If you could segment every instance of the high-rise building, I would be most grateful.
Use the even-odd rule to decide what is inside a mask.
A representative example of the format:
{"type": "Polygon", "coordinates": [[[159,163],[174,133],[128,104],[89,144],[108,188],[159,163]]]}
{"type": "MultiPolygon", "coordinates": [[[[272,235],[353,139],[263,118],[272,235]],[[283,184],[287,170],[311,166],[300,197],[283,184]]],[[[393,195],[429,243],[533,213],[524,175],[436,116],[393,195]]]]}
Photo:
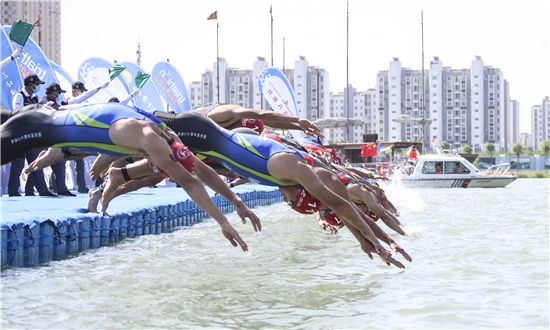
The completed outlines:
{"type": "Polygon", "coordinates": [[[509,87],[500,70],[486,66],[478,55],[473,61],[470,69],[454,69],[443,67],[442,62],[436,57],[431,61],[429,71],[415,70],[403,68],[397,57],[389,65],[389,70],[378,72],[377,79],[379,119],[378,130],[364,133],[376,133],[382,141],[425,141],[428,148],[432,148],[444,141],[448,142],[452,147],[457,149],[466,144],[470,145],[474,151],[480,151],[487,142],[493,143],[497,150],[508,150],[518,137],[517,103],[511,103],[509,99],[509,87]],[[398,120],[401,115],[416,119],[405,122],[398,120]],[[431,119],[431,124],[427,126],[421,124],[421,119],[431,119]]]}
{"type": "Polygon", "coordinates": [[[532,131],[532,144],[533,150],[538,150],[540,143],[544,140],[550,140],[550,101],[547,95],[542,101],[542,105],[534,105],[531,110],[532,110],[532,121],[531,125],[532,131]]]}
{"type": "Polygon", "coordinates": [[[323,69],[316,67],[309,66],[309,63],[304,56],[300,56],[299,59],[295,61],[295,65],[293,79],[290,80],[294,87],[294,91],[296,98],[298,117],[305,118],[314,121],[320,118],[325,118],[324,114],[329,105],[330,94],[329,89],[329,74],[323,69]]]}
{"type": "MultiPolygon", "coordinates": [[[[295,63],[295,69],[285,69],[284,72],[294,89],[299,117],[306,118],[313,121],[331,119],[330,123],[323,130],[327,143],[342,142],[361,143],[366,136],[376,136],[379,141],[425,141],[426,148],[431,149],[445,141],[457,149],[468,143],[476,153],[482,150],[487,142],[492,142],[497,150],[508,151],[519,139],[519,102],[510,99],[510,87],[500,70],[485,65],[482,59],[477,55],[468,69],[455,69],[447,67],[436,56],[426,71],[404,68],[397,57],[389,63],[389,70],[378,72],[376,87],[360,93],[350,85],[343,93],[329,94],[329,74],[323,69],[310,66],[305,57],[301,56],[295,63]],[[363,120],[361,125],[357,119],[363,120]]],[[[271,109],[260,93],[257,84],[257,77],[268,65],[263,57],[258,57],[252,70],[241,70],[230,68],[223,58],[219,63],[219,84],[216,77],[218,64],[214,62],[214,70],[204,72],[201,84],[192,84],[191,102],[209,103],[217,101],[217,85],[220,89],[219,101],[260,109],[271,109]]]]}
{"type": "Polygon", "coordinates": [[[253,84],[254,88],[253,93],[253,102],[251,108],[256,109],[268,109],[269,105],[259,90],[257,82],[259,76],[262,71],[268,67],[268,64],[264,57],[257,57],[257,59],[254,63],[253,76],[253,84]]]}
{"type": "Polygon", "coordinates": [[[38,21],[40,22],[40,27],[35,27],[31,34],[31,38],[38,43],[47,57],[54,62],[61,65],[61,42],[60,38],[61,32],[61,23],[60,25],[61,9],[60,0],[53,0],[17,1],[1,1],[0,20],[4,26],[10,26],[15,22],[19,20],[32,24],[38,21]]]}
{"type": "Polygon", "coordinates": [[[192,81],[188,86],[188,94],[190,103],[192,108],[194,108],[202,104],[203,103],[202,98],[202,91],[201,82],[196,81],[192,81]]]}

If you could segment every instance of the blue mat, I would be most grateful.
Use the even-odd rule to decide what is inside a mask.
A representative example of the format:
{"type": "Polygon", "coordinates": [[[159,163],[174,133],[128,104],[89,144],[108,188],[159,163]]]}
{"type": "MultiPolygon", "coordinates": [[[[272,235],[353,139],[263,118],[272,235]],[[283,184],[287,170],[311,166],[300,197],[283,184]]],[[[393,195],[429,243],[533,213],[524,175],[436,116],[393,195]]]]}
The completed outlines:
{"type": "MultiPolygon", "coordinates": [[[[118,197],[111,201],[108,211],[110,216],[87,212],[88,194],[79,194],[75,197],[12,197],[2,196],[1,201],[2,214],[1,225],[1,266],[29,266],[59,259],[74,252],[115,243],[126,237],[163,233],[179,226],[187,226],[201,221],[209,215],[195,205],[183,189],[174,187],[161,187],[159,188],[145,188],[118,197]]],[[[251,184],[248,184],[232,188],[250,208],[260,205],[267,205],[282,201],[282,197],[277,188],[251,184]]],[[[214,196],[214,192],[206,187],[208,193],[223,213],[234,212],[234,206],[221,196],[214,196]]]]}

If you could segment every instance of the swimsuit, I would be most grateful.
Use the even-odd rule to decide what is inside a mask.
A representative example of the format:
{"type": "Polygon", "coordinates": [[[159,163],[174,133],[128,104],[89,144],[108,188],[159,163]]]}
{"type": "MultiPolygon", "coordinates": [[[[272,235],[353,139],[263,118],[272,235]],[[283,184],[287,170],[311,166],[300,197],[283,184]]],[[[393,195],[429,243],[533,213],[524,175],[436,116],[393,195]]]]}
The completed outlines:
{"type": "Polygon", "coordinates": [[[125,156],[136,153],[115,145],[109,136],[109,128],[115,122],[121,119],[129,119],[144,120],[157,126],[162,129],[164,125],[158,118],[130,107],[116,103],[97,104],[86,105],[68,110],[58,111],[47,106],[34,104],[24,107],[21,112],[2,124],[2,135],[1,139],[2,155],[2,165],[33,149],[41,149],[51,147],[70,147],[85,152],[115,156],[125,156]]]}
{"type": "Polygon", "coordinates": [[[267,169],[267,164],[270,157],[281,152],[295,154],[305,159],[299,152],[273,140],[253,134],[242,134],[224,129],[205,116],[187,112],[176,115],[157,111],[153,113],[162,120],[179,136],[182,141],[193,153],[213,159],[231,171],[252,182],[272,186],[286,186],[270,175],[267,169]]]}

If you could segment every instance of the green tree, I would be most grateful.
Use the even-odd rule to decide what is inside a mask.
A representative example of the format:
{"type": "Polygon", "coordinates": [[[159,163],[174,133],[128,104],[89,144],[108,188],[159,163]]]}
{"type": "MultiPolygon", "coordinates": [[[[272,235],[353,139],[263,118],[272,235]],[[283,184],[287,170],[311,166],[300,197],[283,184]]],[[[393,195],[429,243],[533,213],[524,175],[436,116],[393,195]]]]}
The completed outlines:
{"type": "Polygon", "coordinates": [[[439,146],[440,146],[441,150],[449,150],[451,149],[451,145],[446,141],[442,141],[439,146]]]}
{"type": "Polygon", "coordinates": [[[545,169],[547,170],[546,166],[547,162],[547,159],[550,153],[550,141],[546,140],[543,140],[540,145],[539,148],[539,153],[545,156],[545,169]]]}
{"type": "Polygon", "coordinates": [[[466,144],[462,146],[462,153],[467,154],[471,154],[472,152],[472,148],[467,144],[466,144]]]}
{"type": "Polygon", "coordinates": [[[493,159],[493,155],[495,152],[495,145],[489,142],[487,143],[486,143],[484,148],[486,153],[488,153],[490,155],[491,159],[491,165],[494,165],[493,159]]]}
{"type": "Polygon", "coordinates": [[[515,143],[511,148],[514,153],[517,157],[518,168],[517,169],[519,174],[520,164],[519,160],[521,153],[522,155],[523,150],[523,146],[519,143],[515,143]]]}

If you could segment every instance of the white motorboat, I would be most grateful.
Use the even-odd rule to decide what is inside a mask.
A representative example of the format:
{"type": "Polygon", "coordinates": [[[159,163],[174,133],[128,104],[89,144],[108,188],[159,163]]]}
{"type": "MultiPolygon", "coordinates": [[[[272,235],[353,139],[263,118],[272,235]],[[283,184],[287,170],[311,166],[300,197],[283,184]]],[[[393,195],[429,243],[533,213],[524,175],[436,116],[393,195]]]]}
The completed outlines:
{"type": "Polygon", "coordinates": [[[509,171],[511,167],[509,163],[494,165],[485,171],[482,172],[466,159],[457,154],[445,154],[420,155],[416,163],[410,162],[392,168],[391,179],[395,181],[399,181],[403,184],[408,186],[434,188],[489,188],[504,187],[516,180],[518,177],[509,171]]]}

